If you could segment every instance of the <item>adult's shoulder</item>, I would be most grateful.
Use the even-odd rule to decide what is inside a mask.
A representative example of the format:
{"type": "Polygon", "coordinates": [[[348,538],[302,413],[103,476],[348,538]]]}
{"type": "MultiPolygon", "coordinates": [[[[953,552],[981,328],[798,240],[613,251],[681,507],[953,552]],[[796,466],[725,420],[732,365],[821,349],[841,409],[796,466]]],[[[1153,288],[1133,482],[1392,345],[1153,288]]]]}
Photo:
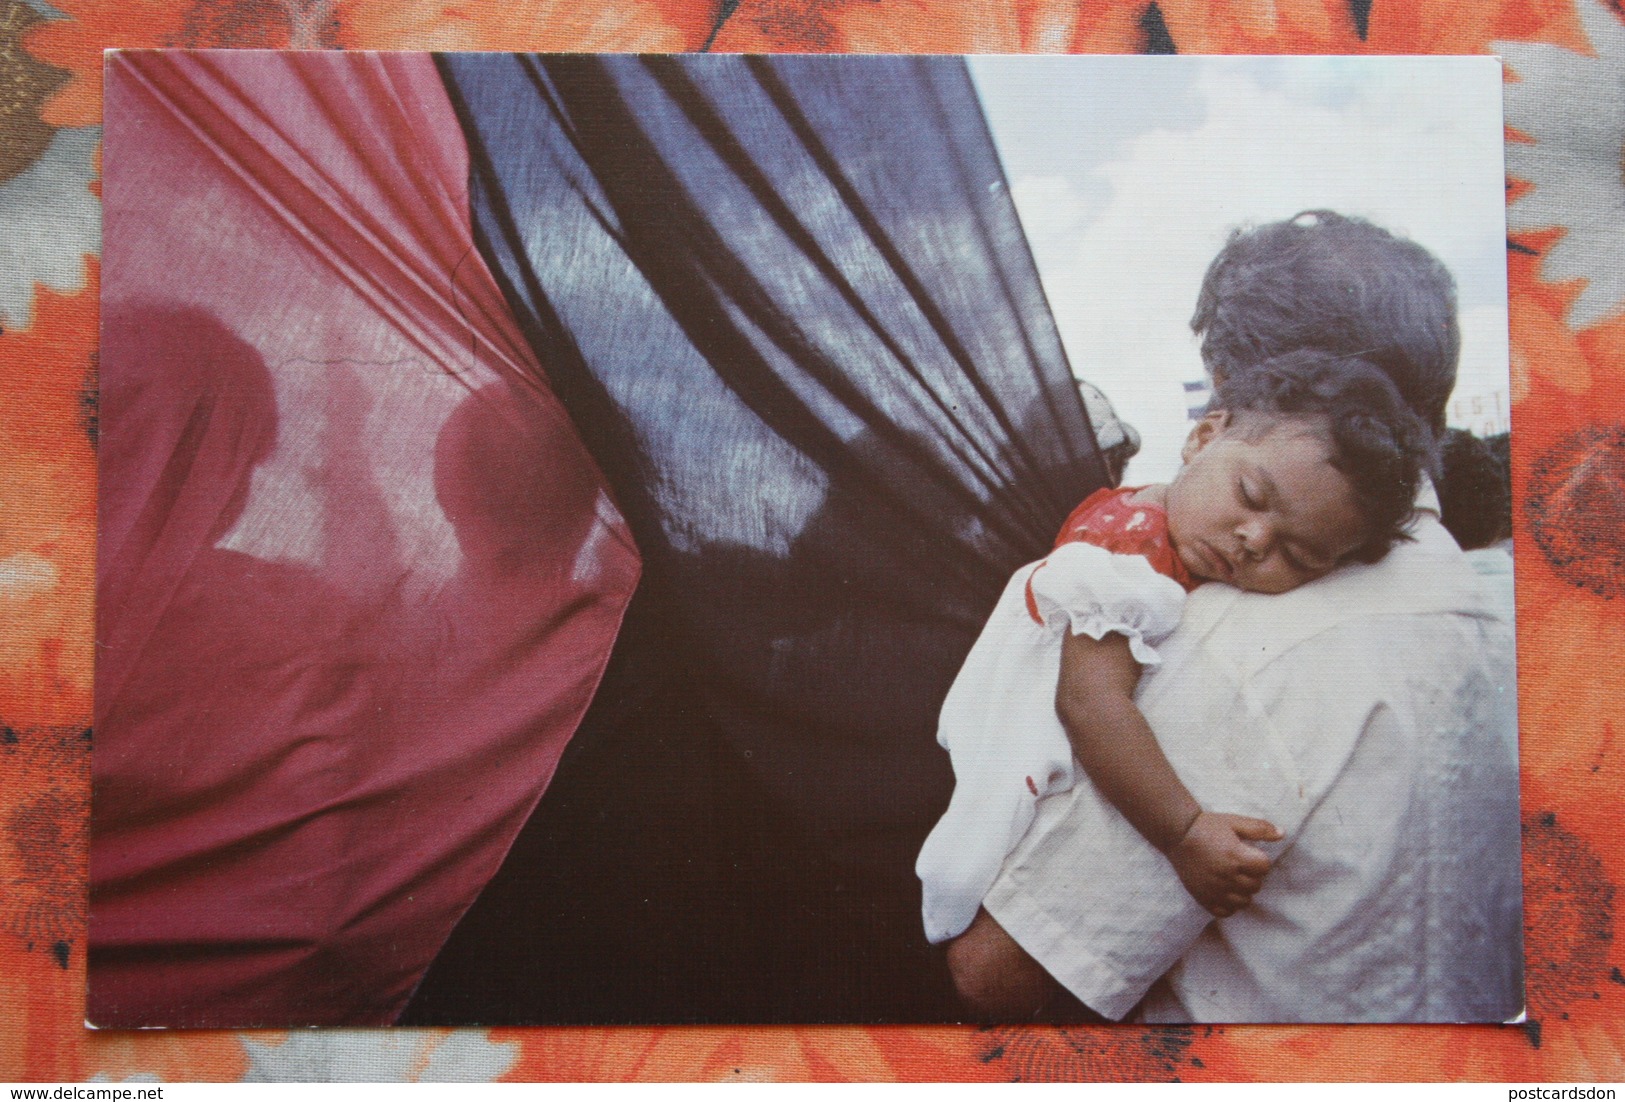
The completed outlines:
{"type": "Polygon", "coordinates": [[[1233,655],[1240,665],[1257,668],[1316,640],[1359,636],[1400,655],[1438,644],[1433,632],[1416,630],[1422,622],[1445,618],[1477,622],[1493,636],[1503,630],[1510,646],[1510,628],[1492,592],[1432,512],[1421,512],[1408,541],[1397,544],[1383,560],[1373,564],[1352,564],[1284,595],[1247,594],[1223,585],[1205,584],[1190,596],[1180,633],[1233,655]]]}

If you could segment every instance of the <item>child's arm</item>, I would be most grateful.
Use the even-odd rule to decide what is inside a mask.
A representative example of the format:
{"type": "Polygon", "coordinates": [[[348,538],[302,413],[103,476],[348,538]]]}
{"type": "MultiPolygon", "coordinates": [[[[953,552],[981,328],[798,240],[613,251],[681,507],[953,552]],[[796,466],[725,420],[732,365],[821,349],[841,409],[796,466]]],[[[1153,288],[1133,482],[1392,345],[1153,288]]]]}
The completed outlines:
{"type": "Polygon", "coordinates": [[[1273,825],[1258,819],[1205,812],[1179,779],[1132,698],[1141,673],[1125,637],[1114,633],[1101,640],[1067,633],[1063,647],[1056,709],[1077,759],[1102,793],[1152,845],[1168,856],[1186,889],[1209,911],[1223,918],[1247,905],[1270,866],[1268,856],[1248,842],[1279,839],[1280,833],[1273,825]]]}

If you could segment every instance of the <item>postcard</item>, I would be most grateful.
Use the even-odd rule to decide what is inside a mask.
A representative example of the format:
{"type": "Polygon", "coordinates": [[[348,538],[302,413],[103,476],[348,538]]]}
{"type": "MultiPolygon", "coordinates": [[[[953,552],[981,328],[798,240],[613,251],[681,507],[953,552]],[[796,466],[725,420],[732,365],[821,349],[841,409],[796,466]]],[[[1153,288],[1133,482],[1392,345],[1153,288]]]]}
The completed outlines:
{"type": "Polygon", "coordinates": [[[604,1023],[1508,1021],[1524,1009],[1507,438],[1510,433],[1500,66],[1494,58],[675,56],[114,51],[107,56],[96,702],[87,1016],[97,1028],[604,1023]]]}

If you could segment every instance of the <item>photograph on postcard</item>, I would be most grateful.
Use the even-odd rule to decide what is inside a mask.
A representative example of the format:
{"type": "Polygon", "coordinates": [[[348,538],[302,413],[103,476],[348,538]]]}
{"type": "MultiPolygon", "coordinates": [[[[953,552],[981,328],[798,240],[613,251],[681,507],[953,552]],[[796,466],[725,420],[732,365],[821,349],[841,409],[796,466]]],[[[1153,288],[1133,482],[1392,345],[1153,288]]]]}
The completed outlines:
{"type": "Polygon", "coordinates": [[[96,702],[87,1019],[96,1027],[898,1022],[1499,1022],[1523,1012],[1500,66],[1493,58],[777,57],[119,51],[107,58],[96,702]]]}

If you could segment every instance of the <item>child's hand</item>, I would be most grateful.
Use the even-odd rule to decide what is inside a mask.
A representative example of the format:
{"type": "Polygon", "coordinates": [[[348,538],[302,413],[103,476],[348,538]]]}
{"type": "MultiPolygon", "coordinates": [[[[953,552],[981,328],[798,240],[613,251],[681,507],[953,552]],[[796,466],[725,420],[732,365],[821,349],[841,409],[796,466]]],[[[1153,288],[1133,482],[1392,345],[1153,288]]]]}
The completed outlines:
{"type": "Polygon", "coordinates": [[[1186,890],[1208,911],[1218,917],[1226,917],[1247,906],[1271,866],[1269,856],[1248,842],[1279,840],[1283,835],[1274,825],[1262,820],[1229,814],[1201,812],[1192,823],[1184,837],[1166,852],[1186,890]]]}

